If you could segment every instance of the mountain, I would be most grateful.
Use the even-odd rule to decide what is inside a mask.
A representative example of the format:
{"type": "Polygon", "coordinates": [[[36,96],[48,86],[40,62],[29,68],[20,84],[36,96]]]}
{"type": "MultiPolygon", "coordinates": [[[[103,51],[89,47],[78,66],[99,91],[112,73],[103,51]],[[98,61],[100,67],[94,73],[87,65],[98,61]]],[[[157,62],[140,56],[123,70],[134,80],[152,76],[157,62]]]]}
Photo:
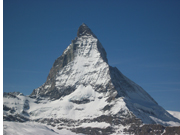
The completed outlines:
{"type": "MultiPolygon", "coordinates": [[[[56,59],[50,71],[46,81],[43,85],[36,89],[34,89],[30,96],[25,96],[22,94],[17,92],[11,93],[4,93],[3,114],[4,121],[15,121],[24,122],[33,121],[46,124],[61,130],[65,129],[75,133],[92,134],[123,134],[127,133],[138,134],[145,134],[150,132],[155,134],[170,133],[167,131],[171,131],[168,126],[180,126],[180,120],[175,118],[160,106],[158,104],[145,90],[122,74],[116,67],[111,67],[108,63],[105,50],[99,40],[87,25],[83,23],[78,29],[77,36],[65,50],[61,56],[56,59]]],[[[179,134],[180,127],[176,127],[175,132],[179,134]]]]}

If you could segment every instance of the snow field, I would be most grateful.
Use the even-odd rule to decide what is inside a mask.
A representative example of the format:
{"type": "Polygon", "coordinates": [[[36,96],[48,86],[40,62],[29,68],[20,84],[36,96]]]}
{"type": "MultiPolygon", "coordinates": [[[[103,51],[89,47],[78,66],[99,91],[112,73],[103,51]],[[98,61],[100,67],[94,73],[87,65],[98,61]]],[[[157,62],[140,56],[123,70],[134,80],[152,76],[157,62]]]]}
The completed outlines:
{"type": "Polygon", "coordinates": [[[33,122],[24,122],[26,123],[12,122],[4,121],[3,124],[3,134],[6,135],[37,135],[35,134],[42,135],[84,135],[82,134],[78,134],[74,133],[69,130],[65,129],[59,130],[55,127],[49,126],[44,124],[33,122]]]}
{"type": "Polygon", "coordinates": [[[176,111],[171,111],[167,110],[169,113],[175,117],[180,120],[180,112],[176,111]]]}
{"type": "MultiPolygon", "coordinates": [[[[109,113],[107,111],[104,113],[102,110],[105,106],[109,104],[106,100],[107,100],[107,97],[106,97],[101,93],[96,92],[92,87],[91,85],[86,86],[80,85],[75,91],[70,94],[66,96],[61,98],[60,100],[50,101],[45,104],[40,104],[34,105],[34,107],[29,109],[28,112],[32,114],[31,118],[33,119],[42,118],[64,118],[78,120],[87,118],[88,119],[94,118],[107,113],[109,113]],[[71,102],[72,100],[79,101],[85,100],[89,100],[90,102],[83,104],[78,104],[71,102]]],[[[110,113],[115,114],[121,109],[123,109],[119,107],[125,107],[125,104],[122,99],[117,99],[113,104],[116,102],[118,103],[109,111],[110,113]]]]}

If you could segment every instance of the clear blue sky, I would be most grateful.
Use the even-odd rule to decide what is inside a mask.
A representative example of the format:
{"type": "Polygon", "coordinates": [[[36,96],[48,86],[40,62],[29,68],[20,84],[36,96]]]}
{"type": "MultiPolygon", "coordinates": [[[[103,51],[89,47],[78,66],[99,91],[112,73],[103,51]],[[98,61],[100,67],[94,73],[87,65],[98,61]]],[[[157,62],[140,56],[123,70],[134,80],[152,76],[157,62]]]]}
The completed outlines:
{"type": "Polygon", "coordinates": [[[81,0],[4,0],[3,11],[3,88],[4,92],[8,92],[19,91],[28,96],[34,89],[40,86],[45,82],[49,72],[56,58],[58,58],[76,36],[78,28],[83,22],[87,24],[98,38],[106,50],[110,66],[115,66],[126,76],[141,86],[163,107],[169,110],[180,111],[180,0],[121,0],[88,0],[90,1],[81,0]]]}

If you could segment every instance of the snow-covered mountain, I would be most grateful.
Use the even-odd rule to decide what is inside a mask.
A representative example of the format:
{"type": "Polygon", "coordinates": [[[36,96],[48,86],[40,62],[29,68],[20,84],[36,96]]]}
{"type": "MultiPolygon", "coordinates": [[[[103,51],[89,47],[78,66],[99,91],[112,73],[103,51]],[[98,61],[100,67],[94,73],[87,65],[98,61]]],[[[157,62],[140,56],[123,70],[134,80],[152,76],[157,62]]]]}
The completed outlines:
{"type": "Polygon", "coordinates": [[[67,48],[60,57],[56,59],[50,71],[46,81],[43,85],[33,91],[30,96],[25,96],[20,93],[4,93],[4,102],[3,106],[4,110],[4,121],[18,121],[22,122],[29,121],[33,121],[46,124],[61,130],[71,130],[71,132],[87,134],[112,134],[137,133],[142,132],[141,128],[148,128],[143,124],[158,124],[162,125],[160,129],[158,126],[152,128],[159,130],[151,132],[164,132],[165,128],[164,126],[180,126],[180,120],[174,117],[161,107],[157,103],[145,90],[122,74],[118,69],[109,65],[107,59],[105,50],[98,39],[88,27],[87,25],[83,24],[78,28],[77,36],[67,48]]]}

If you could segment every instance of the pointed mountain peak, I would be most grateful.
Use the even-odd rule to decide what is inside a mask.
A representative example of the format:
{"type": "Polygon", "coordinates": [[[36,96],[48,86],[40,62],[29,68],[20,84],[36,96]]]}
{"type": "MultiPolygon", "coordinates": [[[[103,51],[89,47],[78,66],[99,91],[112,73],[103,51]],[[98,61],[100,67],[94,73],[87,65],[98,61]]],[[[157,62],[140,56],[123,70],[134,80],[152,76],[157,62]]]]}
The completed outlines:
{"type": "Polygon", "coordinates": [[[93,33],[89,27],[84,23],[82,23],[82,24],[79,28],[77,34],[78,37],[85,36],[92,36],[96,38],[97,38],[93,33]]]}
{"type": "Polygon", "coordinates": [[[89,27],[84,23],[82,23],[82,26],[89,27]]]}

